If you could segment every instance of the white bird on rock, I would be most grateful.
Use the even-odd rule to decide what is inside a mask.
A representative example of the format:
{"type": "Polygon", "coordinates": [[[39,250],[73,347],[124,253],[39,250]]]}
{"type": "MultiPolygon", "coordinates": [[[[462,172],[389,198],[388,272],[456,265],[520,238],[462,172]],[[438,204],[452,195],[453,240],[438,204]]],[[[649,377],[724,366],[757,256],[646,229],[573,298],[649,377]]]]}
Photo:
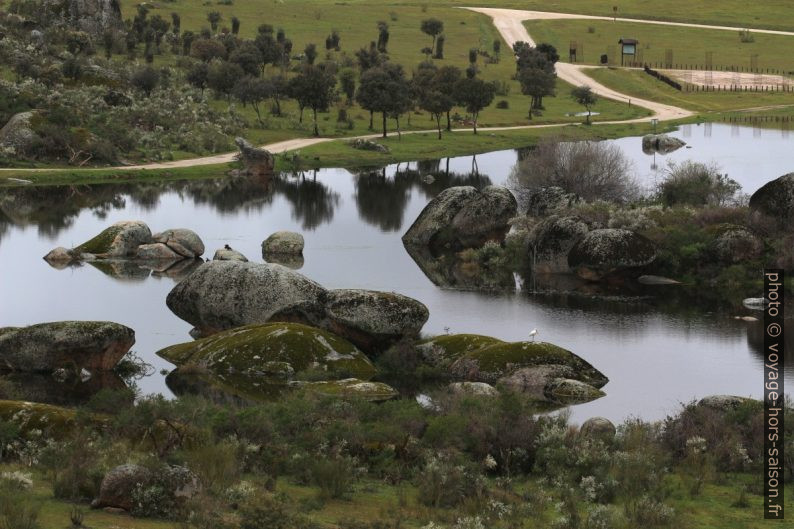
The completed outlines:
{"type": "Polygon", "coordinates": [[[535,328],[530,331],[529,336],[532,340],[534,343],[536,335],[538,334],[538,330],[535,328]]]}

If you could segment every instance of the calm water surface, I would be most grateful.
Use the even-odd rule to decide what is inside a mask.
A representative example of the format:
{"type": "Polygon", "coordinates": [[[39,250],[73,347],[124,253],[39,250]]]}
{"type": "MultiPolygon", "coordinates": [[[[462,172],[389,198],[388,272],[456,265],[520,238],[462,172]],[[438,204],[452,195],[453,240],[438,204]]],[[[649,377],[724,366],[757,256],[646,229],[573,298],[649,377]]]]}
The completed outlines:
{"type": "MultiPolygon", "coordinates": [[[[227,243],[254,261],[261,261],[261,241],[276,230],[302,231],[306,241],[302,273],[329,288],[361,288],[396,291],[423,301],[431,311],[425,333],[462,332],[487,334],[506,340],[523,340],[531,329],[539,328],[540,338],[575,351],[610,377],[604,398],[572,408],[574,421],[600,414],[617,421],[632,415],[655,420],[676,409],[677,404],[717,392],[761,397],[761,325],[735,320],[732,315],[748,313],[738,308],[716,310],[688,301],[676,302],[669,299],[597,300],[580,296],[531,294],[524,289],[513,293],[487,293],[442,289],[431,282],[403,248],[400,237],[434,195],[448,185],[504,183],[519,154],[511,150],[476,156],[479,175],[471,175],[472,157],[462,157],[431,164],[403,164],[372,172],[329,169],[276,181],[224,180],[132,185],[35,188],[0,193],[0,326],[70,319],[96,319],[120,322],[136,330],[136,351],[159,371],[173,367],[153,354],[162,347],[187,340],[191,326],[170,313],[164,300],[176,280],[133,267],[106,273],[88,264],[58,271],[40,258],[56,245],[70,247],[85,241],[116,220],[143,219],[154,231],[178,227],[190,228],[202,236],[209,255],[227,243]],[[443,172],[432,185],[423,182],[420,175],[437,168],[443,172]]],[[[651,186],[669,160],[715,161],[749,193],[775,177],[794,171],[793,140],[786,132],[715,125],[689,125],[675,134],[692,146],[665,157],[643,155],[639,138],[617,139],[645,184],[651,186]]],[[[159,373],[138,382],[144,392],[170,393],[159,373]]]]}

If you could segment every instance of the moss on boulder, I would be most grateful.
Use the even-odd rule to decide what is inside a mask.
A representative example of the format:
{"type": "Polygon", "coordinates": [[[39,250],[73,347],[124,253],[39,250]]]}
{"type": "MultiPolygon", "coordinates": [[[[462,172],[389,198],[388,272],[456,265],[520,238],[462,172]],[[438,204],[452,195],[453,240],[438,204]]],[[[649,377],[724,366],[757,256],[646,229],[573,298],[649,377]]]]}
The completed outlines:
{"type": "Polygon", "coordinates": [[[204,368],[216,375],[238,375],[286,380],[294,377],[296,373],[308,370],[318,370],[368,379],[376,374],[376,369],[363,353],[348,341],[329,332],[297,323],[278,322],[261,325],[250,325],[221,332],[207,338],[168,347],[159,351],[158,355],[178,365],[190,364],[204,368]]]}
{"type": "MultiPolygon", "coordinates": [[[[46,404],[22,401],[0,400],[0,421],[11,423],[17,427],[21,436],[28,437],[50,437],[57,440],[65,438],[76,425],[77,410],[46,404]]],[[[102,426],[107,422],[104,417],[97,415],[90,415],[86,417],[98,427],[102,426]]]]}
{"type": "Polygon", "coordinates": [[[151,231],[147,225],[140,221],[120,221],[107,228],[91,239],[74,248],[73,253],[77,255],[88,254],[100,257],[122,258],[135,256],[140,245],[149,244],[153,242],[151,231]]]}
{"type": "Polygon", "coordinates": [[[313,382],[307,383],[300,383],[299,387],[327,395],[331,396],[348,397],[354,397],[376,402],[390,400],[396,398],[399,394],[395,389],[385,383],[365,381],[353,378],[341,380],[313,382]]]}

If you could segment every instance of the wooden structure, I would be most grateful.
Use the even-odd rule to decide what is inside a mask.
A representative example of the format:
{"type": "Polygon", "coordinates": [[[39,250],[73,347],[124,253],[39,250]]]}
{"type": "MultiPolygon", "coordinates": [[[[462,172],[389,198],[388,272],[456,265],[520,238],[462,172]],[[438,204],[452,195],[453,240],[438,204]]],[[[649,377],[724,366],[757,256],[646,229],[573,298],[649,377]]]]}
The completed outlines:
{"type": "Polygon", "coordinates": [[[621,66],[623,66],[625,57],[628,56],[630,57],[632,62],[634,62],[637,55],[637,49],[638,41],[635,39],[625,38],[621,38],[618,42],[621,46],[621,66]]]}

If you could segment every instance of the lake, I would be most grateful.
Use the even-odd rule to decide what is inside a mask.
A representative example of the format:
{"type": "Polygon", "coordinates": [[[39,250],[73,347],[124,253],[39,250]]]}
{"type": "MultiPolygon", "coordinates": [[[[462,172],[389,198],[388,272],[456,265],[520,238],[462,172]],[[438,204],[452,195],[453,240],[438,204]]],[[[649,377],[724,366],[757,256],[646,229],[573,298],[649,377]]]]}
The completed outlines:
{"type": "MultiPolygon", "coordinates": [[[[55,246],[74,247],[118,220],[143,220],[155,231],[180,227],[195,230],[205,242],[208,256],[226,244],[261,263],[261,242],[276,230],[299,231],[305,236],[304,264],[299,271],[328,288],[361,288],[399,292],[424,302],[431,312],[424,333],[480,333],[511,341],[527,339],[528,331],[537,327],[540,340],[553,342],[582,356],[610,378],[604,398],[571,408],[574,422],[599,414],[617,421],[633,415],[656,420],[675,410],[679,403],[717,393],[762,397],[762,326],[732,318],[749,312],[739,306],[723,307],[697,303],[700,294],[692,291],[681,297],[596,298],[564,293],[537,293],[519,277],[516,292],[489,293],[441,288],[433,283],[404,249],[400,238],[430,199],[446,186],[499,184],[505,182],[520,153],[504,151],[475,156],[479,174],[472,174],[473,157],[398,165],[372,171],[322,170],[267,181],[235,178],[183,182],[10,189],[0,190],[0,326],[16,326],[67,319],[111,320],[136,329],[136,352],[156,368],[156,373],[138,382],[143,392],[171,394],[160,371],[173,368],[154,354],[162,347],[189,340],[190,325],[173,315],[164,302],[176,279],[133,266],[103,271],[89,264],[57,270],[41,258],[55,246]],[[422,177],[432,170],[437,176],[432,184],[422,177]]],[[[642,154],[639,137],[614,140],[631,160],[642,182],[649,188],[659,179],[668,160],[715,162],[749,194],[768,181],[794,169],[794,140],[787,131],[754,129],[721,124],[686,125],[674,134],[690,146],[666,156],[642,154]]],[[[786,380],[794,379],[791,360],[786,380]]]]}

